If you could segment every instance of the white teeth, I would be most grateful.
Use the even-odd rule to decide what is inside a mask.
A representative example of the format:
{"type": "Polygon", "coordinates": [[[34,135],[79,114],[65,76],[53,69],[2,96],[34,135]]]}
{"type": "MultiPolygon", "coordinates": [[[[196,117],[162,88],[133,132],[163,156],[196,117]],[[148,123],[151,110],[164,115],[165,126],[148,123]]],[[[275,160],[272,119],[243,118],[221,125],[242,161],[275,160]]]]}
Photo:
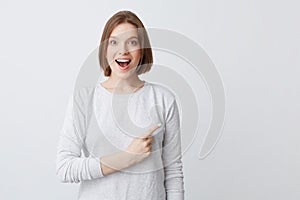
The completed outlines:
{"type": "Polygon", "coordinates": [[[120,62],[129,62],[131,60],[122,59],[118,59],[115,61],[120,62]]]}

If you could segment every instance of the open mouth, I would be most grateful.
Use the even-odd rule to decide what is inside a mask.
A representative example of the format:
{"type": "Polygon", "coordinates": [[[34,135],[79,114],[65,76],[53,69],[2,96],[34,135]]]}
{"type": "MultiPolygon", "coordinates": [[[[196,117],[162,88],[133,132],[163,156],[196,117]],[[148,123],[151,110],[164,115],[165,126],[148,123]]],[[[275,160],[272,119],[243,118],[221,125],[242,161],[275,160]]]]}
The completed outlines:
{"type": "Polygon", "coordinates": [[[117,59],[115,60],[118,65],[122,68],[124,68],[128,67],[128,66],[131,61],[130,59],[117,59]]]}

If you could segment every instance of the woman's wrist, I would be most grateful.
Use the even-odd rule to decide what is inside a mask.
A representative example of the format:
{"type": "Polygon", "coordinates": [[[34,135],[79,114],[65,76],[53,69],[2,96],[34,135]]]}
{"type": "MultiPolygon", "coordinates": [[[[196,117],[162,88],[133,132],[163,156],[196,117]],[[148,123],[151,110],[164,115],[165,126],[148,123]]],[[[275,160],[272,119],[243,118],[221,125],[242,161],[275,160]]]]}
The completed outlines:
{"type": "Polygon", "coordinates": [[[136,160],[136,155],[133,153],[128,152],[130,151],[124,150],[126,151],[121,151],[121,157],[123,158],[124,162],[125,168],[129,167],[138,163],[137,158],[136,160]]]}
{"type": "Polygon", "coordinates": [[[120,171],[135,164],[136,164],[136,159],[134,155],[133,154],[126,151],[121,151],[111,155],[103,156],[100,158],[100,162],[103,175],[107,175],[113,173],[117,171],[120,171]]]}

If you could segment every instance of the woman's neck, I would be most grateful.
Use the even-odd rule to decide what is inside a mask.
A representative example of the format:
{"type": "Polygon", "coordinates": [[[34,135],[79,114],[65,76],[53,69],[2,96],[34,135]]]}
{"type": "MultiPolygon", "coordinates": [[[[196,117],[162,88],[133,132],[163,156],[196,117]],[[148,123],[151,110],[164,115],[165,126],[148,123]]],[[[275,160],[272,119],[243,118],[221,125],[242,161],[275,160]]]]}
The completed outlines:
{"type": "Polygon", "coordinates": [[[140,80],[138,76],[134,77],[135,78],[122,79],[111,75],[108,79],[101,84],[104,87],[109,90],[113,90],[116,92],[125,93],[129,93],[137,89],[138,89],[144,85],[144,81],[140,80]]]}

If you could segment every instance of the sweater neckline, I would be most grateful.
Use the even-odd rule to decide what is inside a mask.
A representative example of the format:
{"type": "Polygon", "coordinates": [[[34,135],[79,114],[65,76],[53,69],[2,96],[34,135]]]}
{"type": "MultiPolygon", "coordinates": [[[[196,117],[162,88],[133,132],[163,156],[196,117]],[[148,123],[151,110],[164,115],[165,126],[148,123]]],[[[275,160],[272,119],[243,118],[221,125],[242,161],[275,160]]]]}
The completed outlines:
{"type": "Polygon", "coordinates": [[[114,93],[109,91],[101,85],[101,83],[98,84],[98,88],[100,88],[100,90],[105,91],[103,92],[111,96],[126,96],[135,95],[140,93],[143,92],[148,84],[148,82],[144,80],[143,79],[144,84],[143,86],[134,92],[130,93],[114,93]]]}

